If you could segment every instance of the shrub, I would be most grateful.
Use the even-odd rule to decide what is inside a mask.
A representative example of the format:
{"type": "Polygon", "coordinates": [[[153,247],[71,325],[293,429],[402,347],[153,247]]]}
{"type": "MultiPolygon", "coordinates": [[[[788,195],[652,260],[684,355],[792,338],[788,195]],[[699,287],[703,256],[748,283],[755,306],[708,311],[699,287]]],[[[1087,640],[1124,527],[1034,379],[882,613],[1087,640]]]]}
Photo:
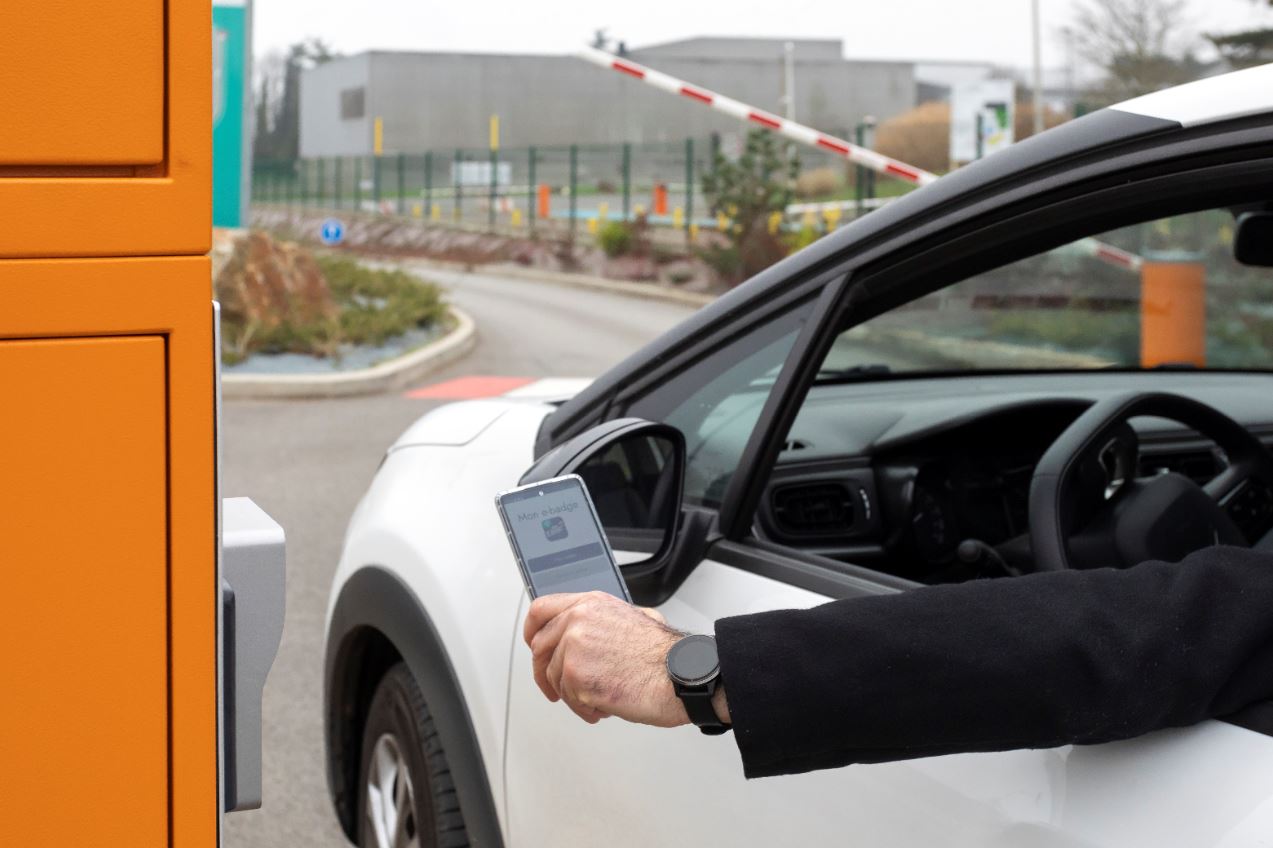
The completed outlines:
{"type": "Polygon", "coordinates": [[[771,213],[784,210],[793,197],[792,185],[799,170],[799,159],[784,152],[785,144],[766,130],[753,130],[748,134],[743,152],[735,162],[718,153],[711,170],[703,179],[703,191],[710,201],[710,210],[713,214],[726,213],[734,222],[726,234],[730,241],[729,248],[711,246],[699,252],[702,258],[710,264],[725,282],[736,283],[759,272],[787,254],[781,242],[768,232],[767,221],[771,213]]]}
{"type": "Polygon", "coordinates": [[[796,195],[805,199],[814,199],[832,196],[844,186],[844,174],[841,168],[823,167],[801,173],[796,179],[795,190],[796,195]]]}
{"type": "Polygon", "coordinates": [[[597,237],[598,244],[606,255],[612,258],[627,254],[632,249],[634,238],[632,228],[628,223],[620,221],[611,221],[604,224],[598,232],[597,237]]]}

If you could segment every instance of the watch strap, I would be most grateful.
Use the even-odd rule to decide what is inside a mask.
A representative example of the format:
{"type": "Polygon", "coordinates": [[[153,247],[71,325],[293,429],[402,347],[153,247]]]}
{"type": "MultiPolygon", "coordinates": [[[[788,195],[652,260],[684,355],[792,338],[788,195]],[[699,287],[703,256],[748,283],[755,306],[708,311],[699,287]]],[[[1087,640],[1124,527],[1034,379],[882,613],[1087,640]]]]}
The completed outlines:
{"type": "Polygon", "coordinates": [[[678,684],[674,687],[686,710],[689,719],[706,735],[720,735],[731,729],[730,725],[722,723],[717,716],[712,701],[716,688],[715,680],[703,687],[685,687],[678,684]]]}

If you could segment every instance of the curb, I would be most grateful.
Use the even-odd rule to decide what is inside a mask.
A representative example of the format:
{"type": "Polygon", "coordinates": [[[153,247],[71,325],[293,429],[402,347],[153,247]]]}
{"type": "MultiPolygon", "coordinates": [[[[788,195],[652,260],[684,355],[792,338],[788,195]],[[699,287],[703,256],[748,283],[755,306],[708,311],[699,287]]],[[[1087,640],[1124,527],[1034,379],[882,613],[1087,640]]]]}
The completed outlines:
{"type": "Polygon", "coordinates": [[[474,268],[474,273],[481,273],[485,268],[498,275],[556,284],[569,287],[599,291],[644,299],[701,307],[716,300],[718,296],[703,293],[683,291],[654,283],[642,283],[612,280],[590,275],[531,268],[523,266],[503,264],[493,264],[474,268]]]}
{"type": "Polygon", "coordinates": [[[268,374],[223,374],[221,379],[223,399],[322,399],[384,393],[404,388],[468,354],[477,344],[477,328],[472,318],[452,305],[449,310],[456,322],[456,327],[442,337],[416,350],[370,368],[338,373],[282,375],[268,374]]]}
{"type": "Polygon", "coordinates": [[[668,302],[698,308],[714,301],[719,295],[683,291],[659,284],[619,281],[590,275],[541,269],[506,263],[472,264],[421,257],[406,257],[388,256],[367,252],[363,258],[374,261],[480,275],[522,279],[649,300],[668,302]]]}

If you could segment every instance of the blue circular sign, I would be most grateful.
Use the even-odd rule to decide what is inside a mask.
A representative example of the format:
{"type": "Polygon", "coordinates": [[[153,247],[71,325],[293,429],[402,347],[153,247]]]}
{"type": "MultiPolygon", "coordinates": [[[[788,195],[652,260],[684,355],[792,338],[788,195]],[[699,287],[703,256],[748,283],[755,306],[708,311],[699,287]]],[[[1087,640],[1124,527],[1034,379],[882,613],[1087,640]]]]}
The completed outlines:
{"type": "Polygon", "coordinates": [[[320,239],[326,245],[332,246],[340,244],[343,240],[344,234],[344,225],[341,220],[334,218],[328,218],[322,224],[320,230],[320,239]]]}

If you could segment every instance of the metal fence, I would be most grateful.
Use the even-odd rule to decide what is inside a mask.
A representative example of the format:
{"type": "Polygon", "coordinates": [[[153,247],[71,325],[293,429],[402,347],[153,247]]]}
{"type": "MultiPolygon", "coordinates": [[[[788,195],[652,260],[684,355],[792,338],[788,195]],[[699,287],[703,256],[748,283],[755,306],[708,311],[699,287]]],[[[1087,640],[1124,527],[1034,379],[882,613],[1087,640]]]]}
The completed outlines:
{"type": "MultiPolygon", "coordinates": [[[[549,219],[572,229],[582,224],[594,228],[606,220],[628,220],[643,214],[651,224],[687,229],[716,227],[719,223],[702,191],[702,180],[720,151],[719,136],[670,142],[610,145],[542,146],[502,150],[464,149],[369,156],[323,157],[285,161],[259,161],[254,164],[252,197],[255,202],[402,215],[441,223],[449,222],[491,227],[529,227],[549,219]]],[[[842,192],[857,191],[842,204],[861,211],[874,205],[876,181],[854,175],[843,159],[815,149],[797,151],[802,174],[821,169],[845,176],[842,192]]],[[[802,206],[800,214],[807,223],[811,213],[802,206]]]]}

